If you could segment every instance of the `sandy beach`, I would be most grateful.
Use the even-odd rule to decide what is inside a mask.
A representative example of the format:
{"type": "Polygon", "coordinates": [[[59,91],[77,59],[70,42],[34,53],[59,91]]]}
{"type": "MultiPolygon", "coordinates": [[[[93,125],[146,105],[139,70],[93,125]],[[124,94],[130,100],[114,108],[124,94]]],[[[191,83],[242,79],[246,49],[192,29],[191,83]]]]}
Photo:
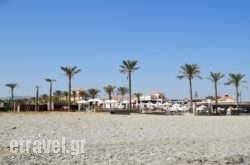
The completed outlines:
{"type": "Polygon", "coordinates": [[[38,113],[0,113],[0,164],[96,164],[100,165],[109,164],[206,164],[250,164],[250,133],[249,129],[250,123],[250,118],[246,116],[172,116],[136,114],[126,115],[113,115],[105,113],[70,113],[66,112],[38,113]],[[84,153],[75,155],[64,153],[43,153],[39,154],[30,152],[31,153],[14,153],[10,152],[10,141],[22,138],[32,140],[60,140],[63,136],[66,140],[66,147],[69,147],[71,140],[78,140],[85,139],[84,153]]]}

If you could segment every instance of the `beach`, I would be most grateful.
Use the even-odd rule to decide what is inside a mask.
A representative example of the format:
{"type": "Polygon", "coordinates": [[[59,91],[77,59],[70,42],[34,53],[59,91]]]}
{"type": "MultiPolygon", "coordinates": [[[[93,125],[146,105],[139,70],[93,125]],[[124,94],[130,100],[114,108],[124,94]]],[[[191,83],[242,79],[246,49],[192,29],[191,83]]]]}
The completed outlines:
{"type": "Polygon", "coordinates": [[[109,164],[190,164],[250,164],[250,118],[247,116],[192,116],[156,115],[137,114],[123,115],[113,115],[106,113],[63,112],[36,112],[22,113],[0,113],[0,164],[96,164],[100,165],[109,164]],[[32,141],[39,140],[61,140],[63,136],[66,140],[66,148],[70,148],[70,140],[86,140],[84,147],[84,153],[73,155],[69,153],[33,153],[31,148],[30,153],[14,153],[10,152],[10,140],[27,139],[32,141]]]}

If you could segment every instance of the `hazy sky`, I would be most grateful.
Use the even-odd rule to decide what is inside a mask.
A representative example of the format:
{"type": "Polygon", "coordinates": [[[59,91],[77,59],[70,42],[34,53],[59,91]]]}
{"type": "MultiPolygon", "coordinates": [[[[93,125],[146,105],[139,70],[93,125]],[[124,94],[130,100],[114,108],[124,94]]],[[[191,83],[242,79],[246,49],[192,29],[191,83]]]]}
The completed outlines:
{"type": "MultiPolygon", "coordinates": [[[[134,72],[132,79],[133,91],[148,94],[153,91],[163,91],[168,98],[185,98],[189,96],[188,83],[187,79],[181,80],[176,78],[180,70],[180,66],[186,63],[196,64],[201,68],[203,80],[193,79],[193,90],[198,92],[199,98],[214,94],[213,85],[207,78],[210,71],[223,73],[227,75],[231,73],[240,73],[245,74],[246,86],[250,87],[250,72],[249,68],[250,62],[250,0],[244,0],[0,0],[0,53],[1,57],[0,64],[1,73],[0,84],[0,97],[10,96],[10,89],[5,86],[6,83],[18,83],[19,87],[14,90],[14,95],[22,95],[35,96],[35,86],[40,85],[40,94],[48,94],[49,85],[44,79],[53,77],[56,81],[53,86],[54,90],[67,90],[67,79],[60,68],[62,66],[75,66],[83,70],[72,79],[72,88],[96,88],[102,90],[104,86],[109,84],[117,86],[127,86],[127,77],[118,71],[123,59],[138,60],[139,71],[134,72]]],[[[219,95],[229,94],[233,96],[235,87],[223,85],[227,80],[227,76],[219,82],[218,91],[219,95]]],[[[250,89],[241,88],[243,100],[250,100],[250,89]]]]}

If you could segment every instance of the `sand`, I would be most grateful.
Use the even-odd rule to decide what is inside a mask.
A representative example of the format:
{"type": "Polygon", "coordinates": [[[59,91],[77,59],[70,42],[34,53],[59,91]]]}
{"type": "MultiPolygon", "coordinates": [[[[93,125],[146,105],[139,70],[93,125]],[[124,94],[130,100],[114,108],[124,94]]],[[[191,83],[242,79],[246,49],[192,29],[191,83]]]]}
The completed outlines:
{"type": "Polygon", "coordinates": [[[152,115],[139,114],[123,115],[113,115],[105,113],[88,113],[78,112],[74,113],[62,112],[54,112],[50,113],[0,113],[0,164],[96,164],[100,165],[109,164],[149,164],[230,164],[250,164],[250,116],[174,116],[152,115]],[[10,140],[19,140],[20,138],[32,140],[61,140],[63,136],[66,140],[66,147],[68,148],[70,144],[70,140],[86,140],[84,152],[77,155],[73,155],[64,153],[43,153],[39,154],[31,152],[29,153],[10,153],[10,140]]]}

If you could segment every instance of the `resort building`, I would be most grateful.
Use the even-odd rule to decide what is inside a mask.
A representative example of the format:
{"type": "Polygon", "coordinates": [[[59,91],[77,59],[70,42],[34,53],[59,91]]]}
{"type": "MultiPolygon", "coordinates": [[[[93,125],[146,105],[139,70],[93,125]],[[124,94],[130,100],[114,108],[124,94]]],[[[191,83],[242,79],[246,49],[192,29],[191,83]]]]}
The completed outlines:
{"type": "Polygon", "coordinates": [[[75,88],[77,89],[73,89],[71,94],[72,96],[71,100],[77,102],[83,99],[82,92],[88,92],[82,88],[75,88]]]}
{"type": "Polygon", "coordinates": [[[161,103],[161,104],[165,102],[166,100],[165,93],[161,92],[153,92],[151,93],[149,94],[151,95],[143,95],[140,97],[140,101],[144,103],[150,102],[153,103],[161,103]]]}

